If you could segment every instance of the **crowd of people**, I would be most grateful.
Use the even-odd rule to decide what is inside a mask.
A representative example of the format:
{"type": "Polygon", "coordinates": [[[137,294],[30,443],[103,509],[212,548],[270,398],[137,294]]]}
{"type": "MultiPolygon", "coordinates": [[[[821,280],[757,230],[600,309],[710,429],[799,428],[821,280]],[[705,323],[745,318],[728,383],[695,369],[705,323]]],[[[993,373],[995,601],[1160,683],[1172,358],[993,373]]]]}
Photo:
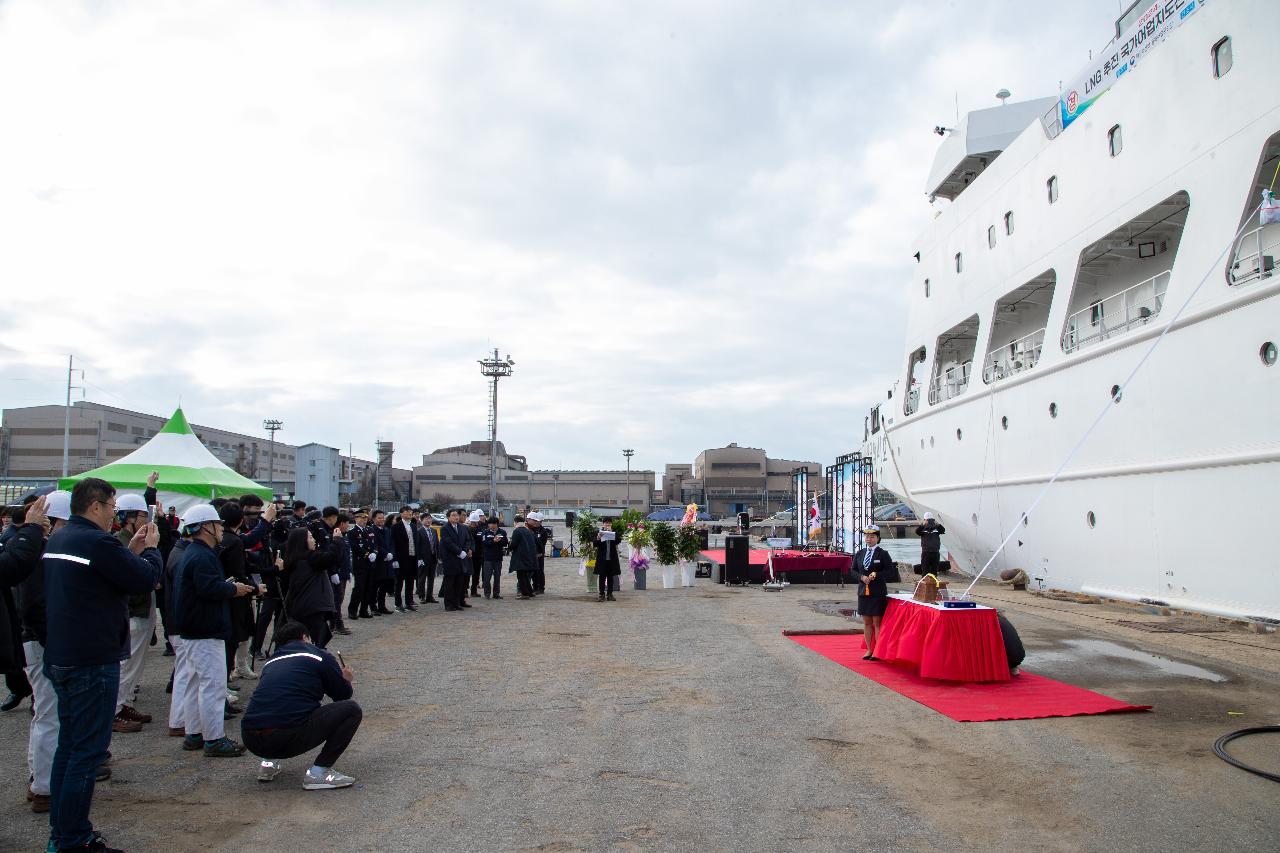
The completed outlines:
{"type": "Polygon", "coordinates": [[[168,685],[167,735],[181,739],[181,749],[213,758],[238,757],[248,751],[259,758],[258,780],[269,783],[281,772],[283,760],[321,748],[302,780],[306,790],[341,788],[356,781],[334,767],[360,726],[363,712],[353,698],[354,672],[325,648],[334,635],[351,634],[354,621],[418,612],[424,604],[442,604],[444,612],[465,612],[471,598],[502,599],[503,562],[517,578],[517,598],[527,601],[545,593],[545,554],[550,532],[536,511],[519,518],[509,536],[498,519],[453,508],[438,528],[408,505],[390,517],[381,510],[318,508],[248,495],[193,505],[180,514],[157,505],[158,474],[152,474],[143,495],[120,494],[106,481],[87,477],[74,487],[6,509],[0,550],[0,666],[11,694],[1,707],[10,711],[31,697],[28,800],[33,811],[50,813],[50,850],[110,850],[89,819],[94,783],[109,778],[112,735],[142,732],[154,717],[138,708],[147,648],[162,641],[174,667],[168,685]],[[246,708],[241,704],[236,682],[258,681],[246,708]],[[242,714],[240,743],[226,735],[226,721],[242,714]]]}

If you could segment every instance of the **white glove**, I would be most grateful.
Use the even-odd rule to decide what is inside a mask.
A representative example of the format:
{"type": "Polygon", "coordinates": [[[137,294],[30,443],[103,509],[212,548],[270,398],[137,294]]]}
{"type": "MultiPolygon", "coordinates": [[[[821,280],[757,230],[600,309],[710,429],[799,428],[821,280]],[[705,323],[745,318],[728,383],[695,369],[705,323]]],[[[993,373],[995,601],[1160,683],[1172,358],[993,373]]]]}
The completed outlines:
{"type": "Polygon", "coordinates": [[[422,560],[418,560],[416,565],[420,568],[425,567],[425,562],[422,560]]]}
{"type": "Polygon", "coordinates": [[[397,569],[399,568],[399,564],[397,560],[392,560],[392,567],[397,569]]]}
{"type": "Polygon", "coordinates": [[[340,582],[339,575],[335,573],[336,574],[330,575],[331,584],[336,585],[340,582]]]}
{"type": "Polygon", "coordinates": [[[392,561],[393,559],[393,555],[389,553],[384,556],[384,561],[392,561]]]}
{"type": "Polygon", "coordinates": [[[376,558],[376,553],[370,553],[368,556],[368,561],[371,562],[376,562],[377,556],[376,558]]]}
{"type": "Polygon", "coordinates": [[[468,553],[464,551],[460,551],[459,553],[459,557],[466,560],[467,554],[468,553]]]}

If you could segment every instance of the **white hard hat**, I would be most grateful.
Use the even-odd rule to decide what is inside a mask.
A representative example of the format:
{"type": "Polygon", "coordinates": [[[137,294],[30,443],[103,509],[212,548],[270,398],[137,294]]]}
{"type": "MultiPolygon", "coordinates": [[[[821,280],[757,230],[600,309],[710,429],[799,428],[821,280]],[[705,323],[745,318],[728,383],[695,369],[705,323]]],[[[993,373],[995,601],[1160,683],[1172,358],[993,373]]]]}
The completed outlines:
{"type": "Polygon", "coordinates": [[[540,512],[530,512],[526,517],[527,520],[533,520],[531,521],[541,522],[543,518],[540,512]]]}
{"type": "Polygon", "coordinates": [[[196,526],[209,522],[222,522],[218,512],[209,504],[197,504],[187,509],[181,517],[181,525],[184,530],[196,526]]]}
{"type": "Polygon", "coordinates": [[[143,497],[135,494],[126,494],[119,497],[116,502],[116,513],[133,512],[148,512],[148,507],[143,497]]]}
{"type": "Polygon", "coordinates": [[[924,520],[935,520],[935,515],[931,512],[925,512],[923,516],[924,520]]]}
{"type": "Polygon", "coordinates": [[[472,511],[468,518],[468,522],[479,522],[484,520],[484,514],[481,510],[477,509],[477,510],[472,511]]]}
{"type": "Polygon", "coordinates": [[[46,495],[46,513],[48,517],[60,519],[66,521],[71,517],[70,506],[71,492],[64,490],[56,490],[46,495]]]}

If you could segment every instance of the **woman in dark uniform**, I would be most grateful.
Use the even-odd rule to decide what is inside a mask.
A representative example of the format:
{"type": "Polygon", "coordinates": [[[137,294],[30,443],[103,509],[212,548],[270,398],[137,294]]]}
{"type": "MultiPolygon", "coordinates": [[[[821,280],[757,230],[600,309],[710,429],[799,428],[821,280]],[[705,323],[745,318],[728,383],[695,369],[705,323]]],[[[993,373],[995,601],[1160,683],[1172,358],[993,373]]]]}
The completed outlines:
{"type": "Polygon", "coordinates": [[[853,559],[853,570],[858,579],[858,591],[857,612],[862,617],[864,626],[864,638],[867,651],[863,660],[876,660],[874,653],[881,620],[887,608],[888,589],[886,584],[900,582],[896,564],[885,550],[879,547],[880,533],[878,526],[873,525],[863,530],[865,547],[856,552],[853,559]]]}
{"type": "Polygon", "coordinates": [[[598,577],[600,601],[615,601],[614,592],[617,588],[620,574],[620,563],[617,537],[608,519],[601,519],[601,530],[597,534],[595,546],[596,552],[596,562],[594,570],[598,577]]]}

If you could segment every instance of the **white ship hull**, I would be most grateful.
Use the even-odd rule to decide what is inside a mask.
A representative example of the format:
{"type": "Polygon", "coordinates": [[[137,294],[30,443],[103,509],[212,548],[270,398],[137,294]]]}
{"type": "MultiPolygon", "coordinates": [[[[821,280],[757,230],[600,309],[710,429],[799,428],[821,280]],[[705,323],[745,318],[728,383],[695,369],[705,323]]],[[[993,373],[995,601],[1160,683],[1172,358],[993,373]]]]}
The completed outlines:
{"type": "Polygon", "coordinates": [[[1264,343],[1280,341],[1280,271],[1270,276],[1249,247],[1274,244],[1280,230],[1252,233],[1243,248],[1233,239],[1257,201],[1261,162],[1280,145],[1280,100],[1272,40],[1280,30],[1280,2],[1237,0],[1204,5],[1055,139],[1037,122],[1023,132],[941,212],[919,243],[920,263],[913,280],[906,357],[890,399],[879,406],[865,447],[881,484],[941,516],[950,552],[970,571],[981,568],[1011,531],[1018,529],[989,571],[1020,567],[1044,586],[1234,616],[1280,619],[1280,570],[1268,545],[1280,486],[1280,365],[1266,365],[1264,343]],[[1202,280],[1187,309],[1115,404],[1109,398],[1202,280]],[[1106,406],[1110,411],[1024,524],[1021,516],[1106,406]],[[1229,34],[1234,64],[1216,75],[1211,50],[1229,34]],[[1236,542],[1258,540],[1257,554],[1220,547],[1224,534],[1236,542]],[[1123,148],[1112,156],[1108,133],[1121,126],[1123,148]],[[1049,204],[1046,180],[1056,175],[1058,198],[1049,204]],[[1010,210],[1016,224],[1011,235],[1001,225],[1010,210]]]}

